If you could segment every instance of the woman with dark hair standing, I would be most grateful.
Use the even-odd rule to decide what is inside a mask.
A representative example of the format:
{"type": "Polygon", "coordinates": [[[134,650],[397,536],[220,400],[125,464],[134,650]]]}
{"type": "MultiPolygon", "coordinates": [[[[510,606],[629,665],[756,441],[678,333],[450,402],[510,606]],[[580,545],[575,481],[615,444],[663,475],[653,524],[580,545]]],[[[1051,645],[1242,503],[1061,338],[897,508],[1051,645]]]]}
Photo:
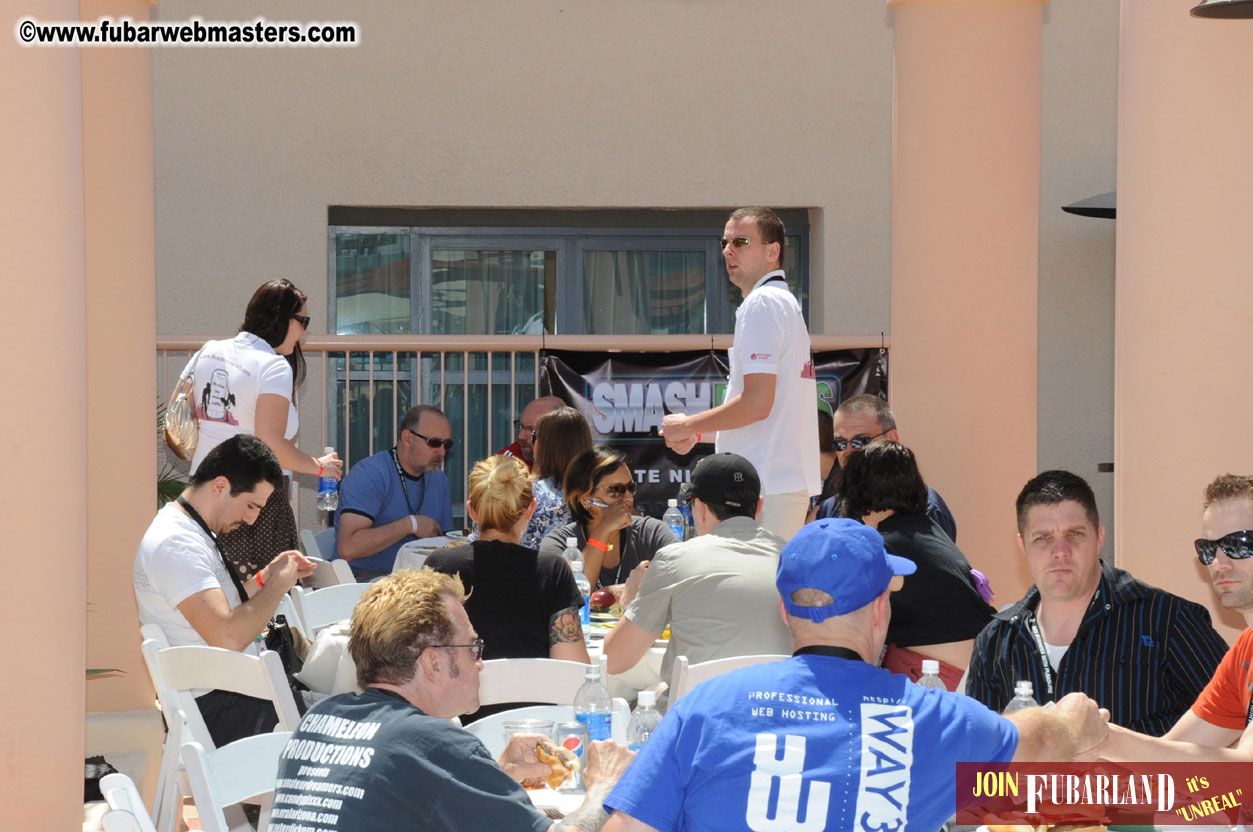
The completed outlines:
{"type": "Polygon", "coordinates": [[[569,538],[574,537],[582,551],[586,574],[593,587],[611,588],[616,595],[637,565],[651,559],[659,549],[678,540],[670,529],[657,519],[633,514],[636,484],[624,453],[607,447],[596,447],[583,452],[570,464],[564,479],[565,501],[574,521],[549,532],[541,543],[540,554],[562,554],[569,538]]]}
{"type": "Polygon", "coordinates": [[[949,690],[955,690],[970,660],[973,641],[996,612],[988,603],[991,593],[982,574],[976,572],[948,535],[926,514],[927,489],[911,449],[894,442],[874,442],[849,457],[842,473],[841,491],[846,515],[878,529],[888,553],[913,560],[918,570],[904,579],[903,589],[890,594],[891,612],[883,668],[919,679],[922,659],[935,659],[940,662],[940,676],[949,690]]]}
{"type": "MultiPolygon", "coordinates": [[[[293,471],[316,476],[341,476],[342,464],[334,452],[318,459],[299,450],[293,440],[299,430],[294,396],[305,375],[305,364],[300,345],[310,323],[305,295],[287,279],[277,279],[261,285],[252,296],[238,334],[233,339],[207,342],[184,374],[192,373],[199,436],[191,467],[193,473],[210,450],[229,437],[243,433],[255,435],[272,449],[289,476],[293,471]]],[[[298,548],[298,536],[286,485],[271,496],[255,522],[219,536],[218,543],[244,579],[251,577],[282,551],[298,548]]]]}
{"type": "Polygon", "coordinates": [[[537,418],[532,433],[532,441],[534,460],[532,469],[533,491],[536,508],[522,538],[522,545],[538,549],[545,535],[552,529],[570,522],[571,516],[564,499],[564,475],[573,460],[593,446],[590,431],[584,416],[572,407],[562,407],[537,418]]]}

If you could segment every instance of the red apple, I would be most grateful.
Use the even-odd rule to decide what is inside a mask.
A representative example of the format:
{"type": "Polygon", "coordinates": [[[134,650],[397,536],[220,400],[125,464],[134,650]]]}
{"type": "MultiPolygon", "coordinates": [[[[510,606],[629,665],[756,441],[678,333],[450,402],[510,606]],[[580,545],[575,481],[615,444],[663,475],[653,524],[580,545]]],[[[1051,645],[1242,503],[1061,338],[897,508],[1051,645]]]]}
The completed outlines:
{"type": "Polygon", "coordinates": [[[609,609],[617,600],[611,591],[602,589],[594,592],[590,597],[590,609],[600,611],[609,609]]]}

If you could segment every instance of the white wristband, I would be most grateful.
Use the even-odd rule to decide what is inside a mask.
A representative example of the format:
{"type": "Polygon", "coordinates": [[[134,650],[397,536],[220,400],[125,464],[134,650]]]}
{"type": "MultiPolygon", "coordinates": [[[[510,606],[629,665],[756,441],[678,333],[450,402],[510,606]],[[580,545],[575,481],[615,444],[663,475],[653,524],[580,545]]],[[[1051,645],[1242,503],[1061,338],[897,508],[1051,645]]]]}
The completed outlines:
{"type": "Polygon", "coordinates": [[[408,515],[411,522],[412,532],[415,536],[418,532],[418,521],[416,515],[408,515]]]}

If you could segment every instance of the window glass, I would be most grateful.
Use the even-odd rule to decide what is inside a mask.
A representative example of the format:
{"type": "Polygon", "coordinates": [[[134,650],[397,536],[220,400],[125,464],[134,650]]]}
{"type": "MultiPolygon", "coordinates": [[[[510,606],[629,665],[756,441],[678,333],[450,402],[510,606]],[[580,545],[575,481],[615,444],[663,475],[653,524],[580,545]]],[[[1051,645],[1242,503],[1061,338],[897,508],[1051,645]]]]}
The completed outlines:
{"type": "Polygon", "coordinates": [[[545,320],[545,298],[551,295],[556,273],[556,251],[506,251],[434,249],[431,255],[431,333],[436,334],[538,334],[551,331],[551,319],[545,320]]]}
{"type": "Polygon", "coordinates": [[[337,334],[406,334],[410,332],[411,310],[410,275],[410,235],[406,232],[377,234],[341,232],[335,236],[335,320],[337,334]]]}
{"type": "Polygon", "coordinates": [[[662,251],[586,250],[583,257],[583,332],[595,334],[699,334],[706,332],[706,276],[704,251],[662,251]]]}

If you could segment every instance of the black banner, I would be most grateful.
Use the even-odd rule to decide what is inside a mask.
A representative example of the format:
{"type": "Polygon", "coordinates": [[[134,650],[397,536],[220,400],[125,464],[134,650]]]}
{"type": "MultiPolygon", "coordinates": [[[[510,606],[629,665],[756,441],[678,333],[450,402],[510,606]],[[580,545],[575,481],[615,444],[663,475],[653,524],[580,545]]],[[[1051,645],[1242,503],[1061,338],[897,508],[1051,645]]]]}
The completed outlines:
{"type": "MultiPolygon", "coordinates": [[[[657,430],[664,416],[669,412],[697,413],[722,403],[727,392],[729,368],[725,351],[703,351],[660,353],[597,353],[548,350],[541,355],[539,394],[558,396],[585,415],[595,442],[616,447],[628,456],[638,487],[635,504],[643,513],[658,517],[689,477],[691,467],[714,449],[711,442],[700,443],[693,452],[683,457],[667,449],[657,430]]],[[[817,408],[831,412],[846,398],[865,393],[887,397],[887,352],[876,348],[814,353],[817,382],[817,408]]]]}

